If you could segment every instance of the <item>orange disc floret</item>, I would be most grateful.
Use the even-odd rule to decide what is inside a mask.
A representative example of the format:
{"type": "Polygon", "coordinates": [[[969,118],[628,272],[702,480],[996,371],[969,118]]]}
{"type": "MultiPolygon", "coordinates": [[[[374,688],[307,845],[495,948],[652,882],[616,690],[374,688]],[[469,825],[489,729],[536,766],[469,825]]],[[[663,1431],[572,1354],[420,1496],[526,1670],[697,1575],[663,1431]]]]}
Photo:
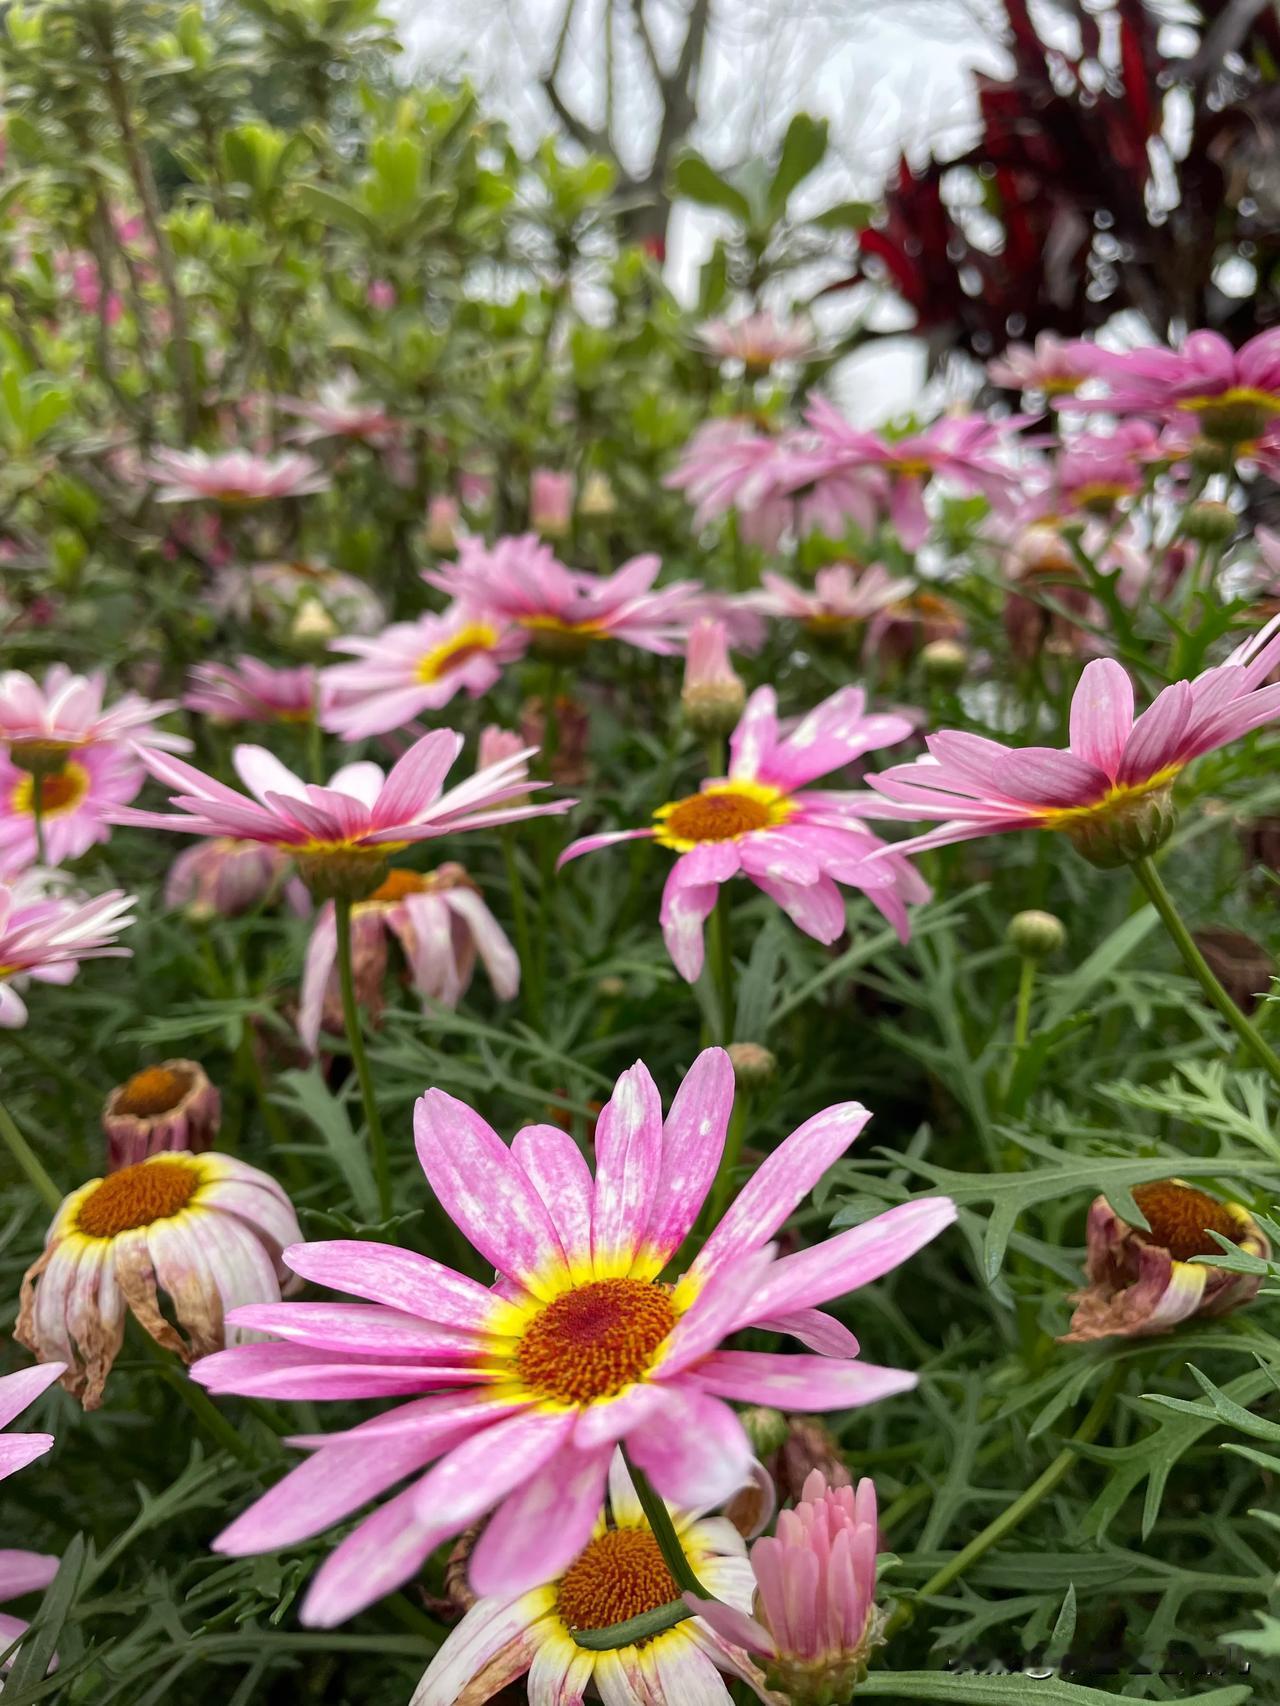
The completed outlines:
{"type": "Polygon", "coordinates": [[[560,1580],[556,1606],[561,1619],[570,1630],[598,1630],[664,1606],[680,1596],[653,1534],[648,1529],[611,1529],[593,1539],[560,1580]]]}
{"type": "Polygon", "coordinates": [[[15,786],[11,803],[15,811],[22,814],[34,815],[34,790],[39,786],[41,811],[43,816],[57,816],[73,809],[84,799],[89,787],[89,775],[84,766],[73,761],[67,761],[61,769],[43,774],[24,774],[15,786]]]}
{"type": "Polygon", "coordinates": [[[654,1354],[675,1325],[676,1313],[668,1292],[654,1283],[630,1278],[592,1281],[556,1298],[532,1321],[522,1338],[514,1361],[523,1383],[546,1399],[565,1404],[581,1404],[612,1396],[645,1375],[651,1366],[654,1354]]]}
{"type": "Polygon", "coordinates": [[[201,1169],[185,1160],[154,1159],[122,1168],[100,1182],[80,1204],[76,1217],[76,1230],[90,1237],[109,1238],[174,1216],[187,1206],[202,1182],[201,1169]]]}
{"type": "Polygon", "coordinates": [[[747,795],[725,794],[697,794],[676,802],[666,817],[666,829],[669,834],[682,840],[697,841],[722,841],[767,827],[771,821],[767,805],[747,795]]]}
{"type": "Polygon", "coordinates": [[[430,891],[432,885],[429,878],[423,874],[409,869],[395,868],[390,870],[383,881],[368,898],[370,903],[393,904],[412,895],[430,891]]]}
{"type": "Polygon", "coordinates": [[[116,1114],[126,1114],[141,1118],[150,1118],[173,1111],[192,1088],[193,1074],[185,1068],[165,1065],[146,1068],[130,1077],[113,1098],[111,1111],[116,1114]]]}
{"type": "Polygon", "coordinates": [[[1205,1192],[1173,1180],[1162,1180],[1136,1186],[1131,1194],[1149,1223],[1151,1242],[1166,1248],[1175,1260],[1185,1261],[1195,1256],[1213,1256],[1221,1253],[1219,1245],[1208,1235],[1211,1229],[1234,1242],[1239,1240],[1240,1228],[1230,1209],[1205,1192]]]}

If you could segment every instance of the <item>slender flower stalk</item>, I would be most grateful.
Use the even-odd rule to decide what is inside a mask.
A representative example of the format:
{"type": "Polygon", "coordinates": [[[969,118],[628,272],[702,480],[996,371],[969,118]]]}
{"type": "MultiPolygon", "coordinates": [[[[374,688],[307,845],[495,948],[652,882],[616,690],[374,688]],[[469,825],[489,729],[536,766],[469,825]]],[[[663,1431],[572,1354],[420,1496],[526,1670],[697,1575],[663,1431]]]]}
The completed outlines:
{"type": "Polygon", "coordinates": [[[0,1103],[0,1135],[19,1169],[48,1208],[55,1212],[61,1204],[62,1194],[52,1180],[4,1105],[0,1103]]]}
{"type": "Polygon", "coordinates": [[[364,1042],[355,985],[352,948],[352,904],[349,898],[339,895],[335,899],[338,969],[344,1020],[349,1047],[364,1107],[381,1215],[386,1219],[391,1213],[391,1189],[387,1146],[364,1042]]]}

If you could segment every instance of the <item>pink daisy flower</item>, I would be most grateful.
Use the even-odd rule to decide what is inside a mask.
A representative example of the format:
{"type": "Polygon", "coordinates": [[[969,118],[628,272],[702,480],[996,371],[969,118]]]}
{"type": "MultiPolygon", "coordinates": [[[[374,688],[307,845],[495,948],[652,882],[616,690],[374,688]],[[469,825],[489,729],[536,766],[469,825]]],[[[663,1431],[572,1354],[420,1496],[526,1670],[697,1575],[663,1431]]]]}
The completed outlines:
{"type": "Polygon", "coordinates": [[[56,761],[77,749],[99,745],[128,743],[170,751],[188,751],[191,744],[185,737],[155,728],[156,720],[178,708],[175,701],[151,701],[129,692],[108,706],[104,704],[107,680],[104,670],[78,676],[62,662],[49,666],[41,683],[24,671],[12,670],[0,673],[0,739],[15,757],[39,764],[56,761]]]}
{"type": "Polygon", "coordinates": [[[866,714],[863,689],[845,687],[821,703],[783,737],[779,728],[774,690],[764,686],[754,692],[731,739],[729,776],[704,781],[700,792],[657,808],[651,827],[594,834],[570,844],[559,864],[618,842],[646,838],[680,854],[666,881],[660,914],[664,940],[678,972],[691,983],[700,975],[704,958],[703,926],[714,906],[720,884],[742,873],[776,902],[803,932],[826,944],[838,939],[846,927],[846,910],[839,883],[862,889],[905,941],[908,934],[906,905],[927,899],[930,891],[914,869],[866,828],[860,806],[866,795],[805,788],[807,784],[911,733],[911,723],[900,715],[866,714]]]}
{"type": "Polygon", "coordinates": [[[1265,684],[1280,659],[1280,616],[1232,653],[1225,663],[1166,687],[1135,722],[1133,682],[1114,659],[1095,659],[1086,665],[1071,701],[1069,750],[1032,746],[1016,750],[972,733],[948,730],[926,737],[929,756],[866,778],[885,803],[867,815],[912,820],[942,820],[937,828],[896,845],[897,853],[911,853],[993,833],[1028,828],[1064,831],[1087,857],[1102,865],[1119,865],[1154,850],[1172,829],[1171,786],[1185,765],[1280,716],[1280,685],[1265,684]]]}
{"type": "Polygon", "coordinates": [[[418,1100],[414,1123],[418,1155],[435,1198],[500,1277],[489,1289],[425,1257],[376,1243],[341,1241],[295,1246],[284,1259],[302,1278],[366,1300],[362,1303],[297,1303],[232,1311],[236,1326],[275,1333],[284,1342],[245,1346],[202,1361],[193,1374],[212,1391],[297,1399],[405,1396],[411,1402],[339,1434],[304,1438],[315,1453],[233,1523],[214,1545],[237,1556],[298,1544],[414,1476],[337,1547],[314,1580],[302,1614],[308,1624],[335,1625],[412,1577],[440,1542],[494,1511],[470,1561],[477,1593],[516,1595],[565,1571],[592,1538],[615,1445],[623,1444],[663,1497],[688,1509],[720,1502],[748,1478],[752,1446],[726,1399],[802,1410],[849,1409],[911,1388],[913,1374],[860,1363],[849,1330],[817,1307],[893,1269],[954,1220],[955,1206],[946,1198],[911,1201],[801,1253],[777,1260],[771,1238],[871,1117],[856,1102],[816,1114],[765,1160],[683,1276],[668,1286],[658,1279],[692,1228],[717,1172],[733,1102],[733,1067],[722,1049],[699,1055],[663,1121],[659,1091],[641,1062],[622,1075],[596,1126],[594,1181],[575,1141],[555,1125],[526,1126],[509,1146],[470,1108],[435,1088],[418,1100]],[[816,1355],[722,1350],[731,1333],[755,1324],[797,1335],[816,1355]]]}
{"type": "Polygon", "coordinates": [[[570,570],[533,534],[500,538],[491,547],[472,537],[459,541],[458,563],[423,572],[425,580],[499,625],[514,627],[530,641],[569,656],[593,640],[612,639],[664,656],[678,651],[689,621],[688,600],[698,590],[692,582],[676,582],[655,591],[653,585],[662,564],[656,554],[634,557],[609,576],[570,570]]]}
{"type": "Polygon", "coordinates": [[[740,361],[749,374],[766,373],[776,362],[804,360],[816,353],[817,347],[812,324],[805,319],[781,322],[771,311],[766,310],[733,320],[717,319],[706,322],[696,334],[703,346],[722,359],[740,361]]]}
{"type": "Polygon", "coordinates": [[[575,486],[573,474],[547,468],[537,468],[531,472],[529,486],[529,522],[532,529],[547,538],[559,539],[567,536],[571,528],[575,486]]]}
{"type": "Polygon", "coordinates": [[[145,777],[135,757],[128,750],[111,746],[88,746],[80,748],[57,769],[36,774],[15,764],[8,755],[0,751],[0,874],[11,876],[34,864],[39,854],[35,810],[38,789],[43,833],[43,862],[54,867],[81,856],[93,846],[110,840],[114,820],[111,814],[137,797],[145,777]]]}
{"type": "Polygon", "coordinates": [[[277,407],[302,423],[286,435],[296,443],[309,444],[330,438],[346,438],[377,446],[387,444],[397,436],[397,424],[380,404],[361,399],[359,382],[353,374],[347,373],[324,383],[318,389],[316,399],[277,398],[277,407]]]}
{"type": "Polygon", "coordinates": [[[1220,334],[1202,329],[1189,334],[1178,349],[1145,348],[1119,352],[1086,345],[1089,375],[1106,383],[1107,395],[1084,403],[1075,398],[1066,406],[1116,414],[1141,414],[1168,420],[1190,417],[1209,439],[1241,445],[1258,439],[1280,415],[1280,327],[1259,333],[1236,351],[1220,334]]]}
{"type": "Polygon", "coordinates": [[[222,837],[198,842],[178,854],[165,877],[164,905],[172,910],[184,910],[197,918],[240,916],[284,893],[293,910],[303,916],[309,909],[308,895],[296,877],[290,877],[290,860],[280,849],[253,841],[222,837]]]}
{"type": "Polygon", "coordinates": [[[1120,422],[1111,434],[1083,434],[1069,441],[1055,460],[1053,488],[1062,513],[1080,510],[1109,516],[1117,504],[1140,493],[1147,482],[1149,466],[1165,454],[1158,432],[1145,420],[1135,419],[1120,422]]]}
{"type": "Polygon", "coordinates": [[[157,449],[142,473],[157,486],[157,500],[162,503],[179,503],[210,500],[233,506],[251,505],[277,499],[298,497],[326,490],[330,481],[315,459],[297,452],[266,456],[240,449],[211,454],[198,450],[157,449]]]}
{"type": "Polygon", "coordinates": [[[312,665],[279,668],[242,653],[232,665],[216,662],[197,664],[190,671],[183,706],[229,724],[250,721],[268,723],[307,723],[315,716],[318,690],[323,694],[323,682],[312,665]]]}
{"type": "MultiPolygon", "coordinates": [[[[479,956],[500,999],[511,1000],[519,990],[520,962],[513,947],[462,865],[450,862],[429,873],[394,868],[372,894],[352,907],[353,964],[357,995],[363,1007],[376,1013],[380,1009],[389,935],[400,944],[412,985],[425,998],[455,1009],[469,986],[479,956]]],[[[300,1037],[311,1053],[317,1051],[322,1025],[340,1034],[343,1024],[340,991],[336,975],[337,935],[334,907],[327,903],[319,912],[308,947],[302,984],[298,1028],[300,1037]]]]}
{"type": "Polygon", "coordinates": [[[987,374],[993,384],[1009,390],[1035,392],[1045,397],[1062,397],[1074,395],[1091,372],[1092,345],[1074,340],[1063,340],[1047,330],[1037,336],[1033,345],[1017,342],[1008,345],[1002,356],[987,363],[987,374]]]}
{"type": "MultiPolygon", "coordinates": [[[[56,1556],[6,1548],[0,1550],[0,1603],[45,1590],[57,1574],[59,1560],[56,1556]]],[[[23,1369],[0,1379],[0,1430],[6,1427],[60,1377],[66,1366],[58,1362],[23,1369]]],[[[47,1453],[55,1441],[51,1434],[0,1435],[0,1481],[47,1453]]],[[[0,1613],[0,1651],[6,1650],[25,1633],[28,1623],[7,1613],[0,1613]]]]}
{"type": "Polygon", "coordinates": [[[812,592],[769,570],[761,574],[762,591],[746,595],[755,609],[772,618],[797,621],[813,634],[843,633],[857,627],[878,612],[911,595],[915,583],[907,578],[892,576],[882,565],[874,564],[862,569],[843,562],[817,570],[812,592]]]}
{"type": "Polygon", "coordinates": [[[342,767],[325,786],[305,783],[263,747],[236,746],[231,762],[250,795],[236,792],[178,759],[147,752],[140,754],[152,775],[172,791],[173,814],[125,808],[114,813],[114,822],[210,837],[227,836],[276,846],[291,854],[315,898],[364,898],[385,875],[389,855],[417,841],[568,810],[574,801],[511,804],[546,783],[529,782],[526,765],[529,751],[483,770],[443,793],[443,783],[463,744],[463,736],[444,728],[424,735],[385,776],[380,766],[366,760],[342,767]]]}
{"type": "Polygon", "coordinates": [[[333,641],[331,650],[349,653],[356,661],[331,665],[320,674],[332,700],[322,720],[326,729],[352,741],[402,728],[425,711],[441,709],[461,690],[476,699],[496,685],[504,666],[523,651],[527,640],[518,632],[457,603],[441,615],[426,614],[413,621],[396,623],[370,638],[351,637],[333,641]]]}
{"type": "Polygon", "coordinates": [[[116,934],[134,921],[126,915],[136,899],[116,889],[87,902],[60,896],[34,898],[29,883],[15,886],[0,885],[0,1028],[19,1028],[26,1024],[27,1010],[16,986],[31,980],[65,985],[74,979],[81,960],[104,957],[128,957],[130,950],[116,945],[116,934]]]}

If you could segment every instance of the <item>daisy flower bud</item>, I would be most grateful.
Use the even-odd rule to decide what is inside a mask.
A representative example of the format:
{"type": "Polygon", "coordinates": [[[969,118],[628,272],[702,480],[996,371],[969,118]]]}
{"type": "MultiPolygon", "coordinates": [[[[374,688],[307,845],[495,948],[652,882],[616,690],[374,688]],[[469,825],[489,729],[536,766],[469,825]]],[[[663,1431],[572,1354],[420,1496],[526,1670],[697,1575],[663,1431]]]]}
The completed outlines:
{"type": "Polygon", "coordinates": [[[1220,501],[1201,500],[1191,506],[1183,522],[1183,531],[1190,539],[1209,544],[1226,544],[1234,537],[1240,520],[1230,505],[1220,501]]]}
{"type": "Polygon", "coordinates": [[[704,736],[722,736],[731,732],[740,718],[745,702],[745,689],[730,660],[726,630],[723,623],[713,618],[700,618],[691,628],[688,639],[684,680],[681,701],[686,721],[695,732],[704,736]]]}
{"type": "Polygon", "coordinates": [[[568,536],[571,524],[574,483],[572,475],[549,469],[534,469],[530,479],[530,526],[545,537],[559,539],[568,536]]]}
{"type": "Polygon", "coordinates": [[[617,507],[615,495],[610,481],[604,473],[597,470],[587,475],[579,498],[578,509],[580,516],[587,519],[605,519],[613,514],[617,507]]]}
{"type": "Polygon", "coordinates": [[[426,543],[431,550],[442,555],[452,552],[455,547],[460,519],[460,510],[456,499],[447,495],[439,495],[430,500],[426,521],[426,543]]]}
{"type": "Polygon", "coordinates": [[[773,1080],[777,1071],[777,1060],[772,1051],[760,1044],[752,1042],[731,1043],[726,1051],[733,1066],[736,1083],[739,1089],[752,1090],[763,1088],[773,1080]]]}
{"type": "Polygon", "coordinates": [[[1006,934],[1009,944],[1022,956],[1036,960],[1047,957],[1061,949],[1066,939],[1066,930],[1060,919],[1045,911],[1030,909],[1018,913],[1011,919],[1006,934]]]}
{"type": "Polygon", "coordinates": [[[943,639],[931,642],[924,647],[921,653],[921,664],[930,680],[943,685],[953,685],[962,680],[968,667],[969,655],[966,649],[955,641],[943,639]]]}
{"type": "Polygon", "coordinates": [[[110,1093],[103,1107],[102,1124],[108,1145],[108,1171],[113,1173],[163,1151],[201,1152],[211,1148],[221,1122],[221,1097],[197,1062],[177,1058],[137,1072],[110,1093]]]}

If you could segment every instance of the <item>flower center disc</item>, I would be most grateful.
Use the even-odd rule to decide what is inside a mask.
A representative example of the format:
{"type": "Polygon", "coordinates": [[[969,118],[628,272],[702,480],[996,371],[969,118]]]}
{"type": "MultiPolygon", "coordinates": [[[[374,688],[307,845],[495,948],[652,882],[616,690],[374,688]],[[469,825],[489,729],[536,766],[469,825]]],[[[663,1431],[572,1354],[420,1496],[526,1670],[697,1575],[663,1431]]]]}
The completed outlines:
{"type": "Polygon", "coordinates": [[[101,1181],[80,1206],[77,1216],[77,1230],[91,1237],[107,1238],[175,1216],[187,1205],[201,1182],[200,1170],[186,1162],[154,1159],[123,1168],[101,1181]]]}
{"type": "Polygon", "coordinates": [[[750,787],[734,784],[713,787],[661,807],[654,815],[658,844],[683,851],[701,843],[726,841],[780,824],[790,815],[790,803],[778,790],[757,784],[750,787]]]}
{"type": "Polygon", "coordinates": [[[419,872],[401,868],[391,869],[383,881],[368,898],[369,903],[393,904],[415,894],[429,892],[432,886],[428,878],[419,872]]]}
{"type": "Polygon", "coordinates": [[[191,1087],[191,1074],[185,1070],[168,1067],[152,1067],[143,1070],[129,1078],[114,1099],[112,1111],[143,1118],[152,1117],[166,1113],[177,1107],[191,1087]]]}
{"type": "Polygon", "coordinates": [[[648,1529],[612,1529],[593,1539],[559,1581],[557,1609],[561,1619],[570,1630],[595,1630],[630,1619],[676,1600],[680,1595],[653,1535],[648,1529]]]}
{"type": "Polygon", "coordinates": [[[87,794],[89,785],[88,773],[82,765],[74,761],[68,761],[61,769],[40,775],[24,774],[15,786],[12,796],[12,807],[17,814],[34,815],[35,787],[39,786],[42,815],[46,817],[60,814],[73,810],[87,794]]]}
{"type": "Polygon", "coordinates": [[[1227,1208],[1203,1191],[1171,1181],[1156,1181],[1134,1187],[1132,1195],[1150,1225],[1152,1242],[1167,1249],[1174,1260],[1185,1261],[1196,1255],[1212,1256],[1221,1254],[1220,1248],[1208,1235],[1208,1228],[1237,1243],[1241,1231],[1227,1208]]]}
{"type": "Polygon", "coordinates": [[[424,654],[418,663],[417,678],[422,684],[430,684],[449,671],[460,667],[474,658],[492,650],[497,641],[497,632],[489,624],[470,624],[439,646],[424,654]]]}
{"type": "Polygon", "coordinates": [[[543,1397],[569,1406],[613,1396],[648,1373],[655,1352],[675,1325],[676,1313],[668,1293],[654,1283],[628,1278],[589,1282],[556,1298],[532,1321],[521,1340],[515,1360],[522,1381],[543,1397]]]}

